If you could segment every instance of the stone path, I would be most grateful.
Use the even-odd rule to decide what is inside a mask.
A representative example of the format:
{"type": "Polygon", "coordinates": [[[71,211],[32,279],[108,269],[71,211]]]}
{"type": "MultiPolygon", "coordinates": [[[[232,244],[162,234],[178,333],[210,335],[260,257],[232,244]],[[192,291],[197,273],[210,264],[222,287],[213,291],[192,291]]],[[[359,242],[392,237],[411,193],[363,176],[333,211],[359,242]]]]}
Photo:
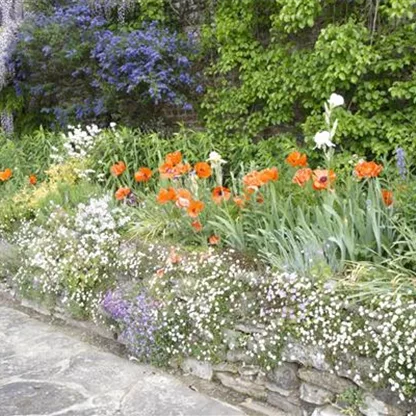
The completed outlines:
{"type": "Polygon", "coordinates": [[[24,313],[5,306],[0,306],[0,416],[36,416],[40,415],[55,416],[194,416],[244,416],[242,411],[192,390],[178,380],[150,366],[139,365],[83,342],[75,337],[66,334],[58,327],[38,321],[24,313]]]}

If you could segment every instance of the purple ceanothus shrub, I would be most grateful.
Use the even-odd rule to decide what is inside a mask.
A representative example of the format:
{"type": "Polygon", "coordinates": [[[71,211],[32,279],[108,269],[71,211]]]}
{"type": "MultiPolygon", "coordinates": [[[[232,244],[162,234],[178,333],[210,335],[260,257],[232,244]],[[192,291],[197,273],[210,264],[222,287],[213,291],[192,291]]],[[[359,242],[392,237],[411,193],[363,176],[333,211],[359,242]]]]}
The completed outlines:
{"type": "Polygon", "coordinates": [[[98,8],[90,0],[72,0],[55,7],[51,14],[39,13],[31,14],[20,34],[16,53],[12,62],[16,76],[14,84],[16,95],[26,98],[28,110],[37,114],[39,121],[43,116],[50,122],[63,126],[75,120],[90,122],[106,121],[110,118],[121,119],[127,124],[139,123],[137,116],[141,115],[147,120],[149,115],[155,115],[163,104],[176,105],[186,110],[191,109],[190,97],[203,91],[202,86],[197,84],[192,62],[197,52],[197,42],[192,34],[180,34],[155,22],[130,25],[114,21],[111,14],[101,13],[99,9],[107,5],[103,1],[98,8]]]}
{"type": "Polygon", "coordinates": [[[121,340],[125,342],[129,350],[136,356],[147,361],[151,357],[156,348],[155,341],[155,334],[158,329],[157,316],[157,303],[146,294],[141,293],[131,300],[127,300],[123,295],[119,289],[114,291],[108,291],[102,301],[101,305],[104,310],[120,327],[122,332],[120,336],[121,340]]]}
{"type": "Polygon", "coordinates": [[[114,87],[119,91],[123,91],[128,94],[135,91],[157,103],[164,101],[172,103],[186,105],[180,92],[196,86],[194,79],[190,72],[191,63],[189,58],[183,53],[188,52],[196,53],[191,35],[187,40],[181,40],[175,32],[171,32],[165,28],[160,29],[157,23],[151,23],[138,30],[127,33],[121,33],[117,34],[110,30],[101,31],[96,33],[96,43],[91,56],[97,60],[99,68],[97,74],[100,82],[105,82],[114,87]]]}

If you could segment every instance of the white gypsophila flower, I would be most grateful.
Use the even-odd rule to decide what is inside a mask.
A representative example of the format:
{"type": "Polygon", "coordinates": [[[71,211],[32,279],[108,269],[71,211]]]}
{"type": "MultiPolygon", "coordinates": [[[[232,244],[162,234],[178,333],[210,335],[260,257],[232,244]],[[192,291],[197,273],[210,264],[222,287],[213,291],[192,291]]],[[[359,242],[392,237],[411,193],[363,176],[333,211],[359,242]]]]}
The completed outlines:
{"type": "Polygon", "coordinates": [[[218,152],[214,151],[211,151],[209,157],[207,160],[208,161],[215,164],[222,164],[227,163],[218,152]]]}
{"type": "Polygon", "coordinates": [[[344,105],[345,102],[343,97],[341,95],[334,93],[332,93],[328,101],[330,108],[335,108],[344,105]]]}
{"type": "Polygon", "coordinates": [[[335,147],[335,144],[331,141],[332,137],[331,138],[331,133],[327,131],[322,131],[317,133],[314,137],[315,144],[316,144],[315,148],[320,149],[324,149],[328,147],[328,148],[335,147]]]}

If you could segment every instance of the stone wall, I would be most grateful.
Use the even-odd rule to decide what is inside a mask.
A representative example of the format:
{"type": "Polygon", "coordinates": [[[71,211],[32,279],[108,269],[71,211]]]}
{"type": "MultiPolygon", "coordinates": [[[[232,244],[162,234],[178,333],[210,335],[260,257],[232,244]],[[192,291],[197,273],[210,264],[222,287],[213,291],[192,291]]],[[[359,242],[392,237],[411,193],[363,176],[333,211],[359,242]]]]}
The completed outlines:
{"type": "MultiPolygon", "coordinates": [[[[335,369],[331,363],[327,361],[320,347],[304,345],[293,339],[289,340],[282,352],[280,364],[268,371],[252,362],[247,350],[238,348],[238,337],[260,330],[250,325],[239,324],[235,329],[224,329],[228,344],[222,362],[213,364],[190,358],[170,362],[171,366],[181,370],[184,374],[188,374],[210,381],[219,383],[226,388],[237,392],[247,398],[240,404],[260,415],[272,416],[416,416],[416,409],[400,402],[392,392],[369,385],[363,381],[371,370],[372,363],[360,357],[352,357],[348,363],[335,369]],[[356,398],[351,402],[351,396],[356,398]]],[[[22,298],[15,290],[0,282],[0,298],[6,296],[19,301],[22,306],[52,318],[62,320],[71,325],[106,338],[114,339],[114,334],[106,327],[93,322],[75,320],[59,301],[51,305],[45,305],[22,298]]]]}
{"type": "Polygon", "coordinates": [[[185,359],[180,365],[182,371],[207,380],[215,380],[228,388],[243,394],[249,398],[243,405],[257,412],[268,416],[277,415],[276,408],[292,416],[340,416],[344,415],[385,416],[403,416],[416,414],[409,406],[402,403],[389,392],[367,385],[362,381],[371,370],[371,363],[356,357],[351,357],[351,362],[344,367],[335,369],[326,359],[322,351],[317,347],[303,345],[294,340],[289,341],[283,351],[281,364],[272,370],[266,371],[257,365],[253,365],[247,352],[235,347],[235,341],[239,336],[254,330],[252,327],[242,325],[228,332],[229,342],[225,360],[218,364],[198,361],[192,358],[185,359]]]}

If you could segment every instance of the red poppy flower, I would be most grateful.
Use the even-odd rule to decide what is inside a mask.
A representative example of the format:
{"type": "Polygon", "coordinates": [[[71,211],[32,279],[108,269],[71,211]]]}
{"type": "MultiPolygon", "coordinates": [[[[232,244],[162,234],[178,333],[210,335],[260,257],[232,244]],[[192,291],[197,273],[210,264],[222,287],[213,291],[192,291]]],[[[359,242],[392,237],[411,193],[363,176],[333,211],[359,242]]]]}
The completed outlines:
{"type": "Polygon", "coordinates": [[[178,164],[182,161],[182,155],[180,151],[176,151],[172,153],[170,153],[165,157],[165,161],[173,166],[177,165],[178,164]]]}
{"type": "Polygon", "coordinates": [[[219,186],[215,188],[214,188],[212,192],[212,198],[216,204],[220,204],[223,201],[227,201],[231,198],[231,193],[229,189],[225,187],[219,186]]]}
{"type": "Polygon", "coordinates": [[[126,168],[126,166],[124,162],[123,161],[119,161],[111,166],[110,170],[113,175],[115,176],[119,176],[125,172],[126,168]]]}
{"type": "Polygon", "coordinates": [[[196,221],[193,221],[191,225],[192,225],[192,226],[196,232],[200,232],[201,231],[203,227],[202,225],[199,221],[195,220],[196,221]]]}
{"type": "Polygon", "coordinates": [[[383,201],[386,206],[389,206],[393,204],[393,192],[385,189],[381,190],[383,201]]]}
{"type": "Polygon", "coordinates": [[[312,170],[308,168],[305,168],[297,170],[292,180],[292,182],[300,186],[304,186],[311,178],[312,176],[312,170]]]}
{"type": "Polygon", "coordinates": [[[287,156],[286,161],[288,164],[294,167],[306,167],[307,165],[307,158],[306,154],[302,154],[298,151],[294,151],[287,156]]]}
{"type": "Polygon", "coordinates": [[[33,174],[29,176],[29,181],[30,185],[36,185],[37,183],[37,179],[36,175],[33,174]]]}
{"type": "Polygon", "coordinates": [[[196,173],[199,178],[203,178],[204,179],[209,177],[212,175],[212,171],[211,167],[208,163],[204,162],[197,162],[194,168],[196,173]]]}
{"type": "Polygon", "coordinates": [[[126,198],[126,197],[130,195],[131,191],[131,189],[127,187],[120,187],[115,194],[116,199],[121,201],[122,200],[126,198]]]}
{"type": "Polygon", "coordinates": [[[192,197],[191,192],[185,189],[178,189],[176,193],[176,206],[180,208],[187,208],[191,205],[192,197]]]}
{"type": "Polygon", "coordinates": [[[145,182],[149,181],[152,175],[152,170],[146,167],[141,167],[135,174],[135,180],[138,182],[145,182]]]}
{"type": "Polygon", "coordinates": [[[203,210],[205,206],[205,204],[201,201],[193,201],[195,200],[191,201],[187,210],[188,215],[193,218],[197,218],[199,215],[203,210]]]}
{"type": "Polygon", "coordinates": [[[375,163],[374,161],[367,162],[365,161],[360,161],[356,166],[354,170],[355,173],[358,178],[371,178],[378,177],[382,171],[383,170],[383,166],[375,163]]]}
{"type": "Polygon", "coordinates": [[[2,181],[4,182],[9,180],[12,176],[12,170],[10,168],[6,168],[5,170],[0,172],[0,181],[2,181]]]}
{"type": "Polygon", "coordinates": [[[208,240],[209,242],[209,244],[214,245],[218,245],[220,241],[220,237],[215,235],[211,235],[208,240]]]}
{"type": "Polygon", "coordinates": [[[336,177],[335,173],[331,170],[320,170],[318,169],[313,171],[313,189],[318,190],[322,190],[326,189],[331,186],[331,184],[335,181],[336,177]]]}
{"type": "Polygon", "coordinates": [[[167,189],[161,188],[157,197],[157,202],[160,204],[164,204],[171,201],[175,201],[176,199],[176,192],[174,188],[171,187],[167,189]]]}

